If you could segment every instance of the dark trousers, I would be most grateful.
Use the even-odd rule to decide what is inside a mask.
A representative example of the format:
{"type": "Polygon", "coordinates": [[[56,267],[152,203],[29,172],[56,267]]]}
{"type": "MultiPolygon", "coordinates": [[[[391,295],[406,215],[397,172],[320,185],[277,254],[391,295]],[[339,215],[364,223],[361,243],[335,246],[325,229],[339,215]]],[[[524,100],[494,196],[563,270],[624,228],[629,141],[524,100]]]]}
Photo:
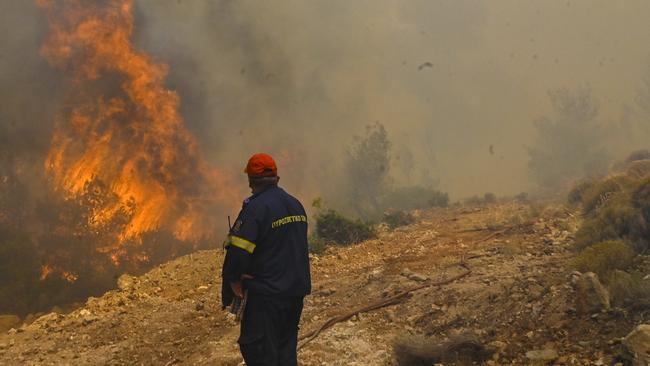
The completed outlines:
{"type": "Polygon", "coordinates": [[[240,349],[247,366],[297,366],[296,350],[299,324],[303,306],[303,297],[274,297],[249,294],[243,316],[239,341],[240,349]]]}

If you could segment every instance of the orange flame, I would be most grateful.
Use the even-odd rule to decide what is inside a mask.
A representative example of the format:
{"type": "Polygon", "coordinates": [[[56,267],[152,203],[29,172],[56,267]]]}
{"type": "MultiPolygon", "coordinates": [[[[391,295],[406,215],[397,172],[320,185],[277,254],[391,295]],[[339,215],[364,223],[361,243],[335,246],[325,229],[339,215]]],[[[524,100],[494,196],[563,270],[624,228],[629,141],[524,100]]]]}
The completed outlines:
{"type": "Polygon", "coordinates": [[[73,196],[81,194],[90,180],[99,179],[120,199],[115,202],[102,202],[89,219],[89,226],[99,226],[111,220],[126,206],[132,207],[127,224],[119,234],[116,246],[105,251],[112,254],[113,262],[119,263],[120,247],[124,241],[137,238],[143,233],[164,228],[183,240],[196,240],[212,236],[215,224],[213,215],[221,205],[236,196],[226,175],[209,166],[200,153],[196,138],[188,132],[179,113],[179,95],[163,86],[168,66],[153,61],[147,54],[134,48],[130,40],[133,30],[132,0],[85,1],[81,0],[38,0],[38,4],[46,10],[52,31],[40,52],[52,65],[69,73],[75,90],[56,127],[46,165],[46,169],[54,184],[73,196]]]}
{"type": "Polygon", "coordinates": [[[41,265],[41,271],[40,280],[43,281],[50,277],[53,274],[57,272],[61,278],[71,283],[73,283],[78,279],[78,275],[72,272],[63,270],[56,268],[49,264],[41,265]]]}
{"type": "Polygon", "coordinates": [[[73,283],[78,279],[78,275],[75,274],[71,272],[66,271],[62,271],[61,273],[61,277],[67,281],[71,283],[73,283]]]}
{"type": "Polygon", "coordinates": [[[51,275],[54,270],[53,269],[50,265],[46,264],[41,266],[41,271],[40,280],[42,281],[46,279],[51,275]]]}

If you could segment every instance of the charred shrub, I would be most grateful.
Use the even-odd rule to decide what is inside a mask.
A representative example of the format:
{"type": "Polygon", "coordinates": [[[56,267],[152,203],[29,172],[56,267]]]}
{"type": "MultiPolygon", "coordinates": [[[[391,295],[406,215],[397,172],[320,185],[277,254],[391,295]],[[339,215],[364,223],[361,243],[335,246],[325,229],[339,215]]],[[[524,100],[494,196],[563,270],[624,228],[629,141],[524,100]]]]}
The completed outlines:
{"type": "Polygon", "coordinates": [[[434,189],[420,186],[408,186],[394,189],[386,194],[382,201],[382,208],[389,210],[405,210],[424,209],[432,207],[446,207],[449,202],[449,198],[448,194],[434,189]]]}
{"type": "Polygon", "coordinates": [[[394,211],[392,212],[388,212],[384,213],[383,223],[385,223],[392,229],[399,227],[404,226],[411,224],[415,221],[414,217],[410,213],[403,211],[394,211]]]}
{"type": "Polygon", "coordinates": [[[375,229],[369,224],[365,223],[360,220],[352,220],[331,209],[320,211],[316,216],[316,233],[319,238],[329,242],[341,245],[347,245],[361,242],[376,237],[375,229]]]}
{"type": "Polygon", "coordinates": [[[575,258],[574,263],[575,268],[582,272],[595,272],[599,277],[604,278],[611,272],[615,270],[625,270],[631,266],[636,255],[634,249],[627,243],[621,240],[612,240],[595,244],[585,249],[575,258]]]}

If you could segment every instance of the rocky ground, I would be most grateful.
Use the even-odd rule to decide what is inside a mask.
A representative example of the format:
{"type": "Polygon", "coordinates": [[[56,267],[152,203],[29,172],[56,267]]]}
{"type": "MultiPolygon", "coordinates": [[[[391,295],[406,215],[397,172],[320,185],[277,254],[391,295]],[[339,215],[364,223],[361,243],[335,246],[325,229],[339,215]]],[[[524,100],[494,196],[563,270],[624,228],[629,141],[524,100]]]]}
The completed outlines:
{"type": "MultiPolygon", "coordinates": [[[[418,290],[402,302],[355,316],[328,329],[299,351],[300,365],[389,365],[397,363],[399,355],[394,352],[395,342],[429,354],[431,363],[449,364],[478,363],[498,365],[556,364],[561,365],[613,365],[624,360],[619,358],[623,337],[646,318],[646,313],[607,308],[586,278],[570,271],[572,235],[578,223],[578,217],[564,207],[552,205],[542,209],[536,205],[508,203],[479,207],[455,207],[415,213],[417,223],[394,230],[382,229],[378,239],[347,247],[329,248],[324,255],[312,256],[313,292],[306,300],[302,326],[303,333],[313,330],[330,318],[393,295],[416,285],[448,278],[470,269],[470,274],[450,284],[418,290]],[[469,339],[483,358],[463,361],[445,347],[460,338],[469,339]]],[[[220,269],[223,253],[219,251],[202,251],[169,262],[140,277],[121,276],[118,288],[99,298],[90,298],[85,305],[67,314],[50,313],[0,335],[0,365],[238,365],[241,361],[236,343],[238,328],[233,319],[220,309],[220,269]]]]}

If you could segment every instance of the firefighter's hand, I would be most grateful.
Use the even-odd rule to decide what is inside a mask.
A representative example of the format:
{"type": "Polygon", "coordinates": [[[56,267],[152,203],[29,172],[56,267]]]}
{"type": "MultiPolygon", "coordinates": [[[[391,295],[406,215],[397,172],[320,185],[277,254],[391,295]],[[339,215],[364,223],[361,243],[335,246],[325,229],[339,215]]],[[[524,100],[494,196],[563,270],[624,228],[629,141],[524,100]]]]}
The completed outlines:
{"type": "Polygon", "coordinates": [[[240,298],[240,299],[244,297],[244,295],[241,281],[236,281],[238,282],[231,282],[230,285],[236,297],[240,298]]]}

